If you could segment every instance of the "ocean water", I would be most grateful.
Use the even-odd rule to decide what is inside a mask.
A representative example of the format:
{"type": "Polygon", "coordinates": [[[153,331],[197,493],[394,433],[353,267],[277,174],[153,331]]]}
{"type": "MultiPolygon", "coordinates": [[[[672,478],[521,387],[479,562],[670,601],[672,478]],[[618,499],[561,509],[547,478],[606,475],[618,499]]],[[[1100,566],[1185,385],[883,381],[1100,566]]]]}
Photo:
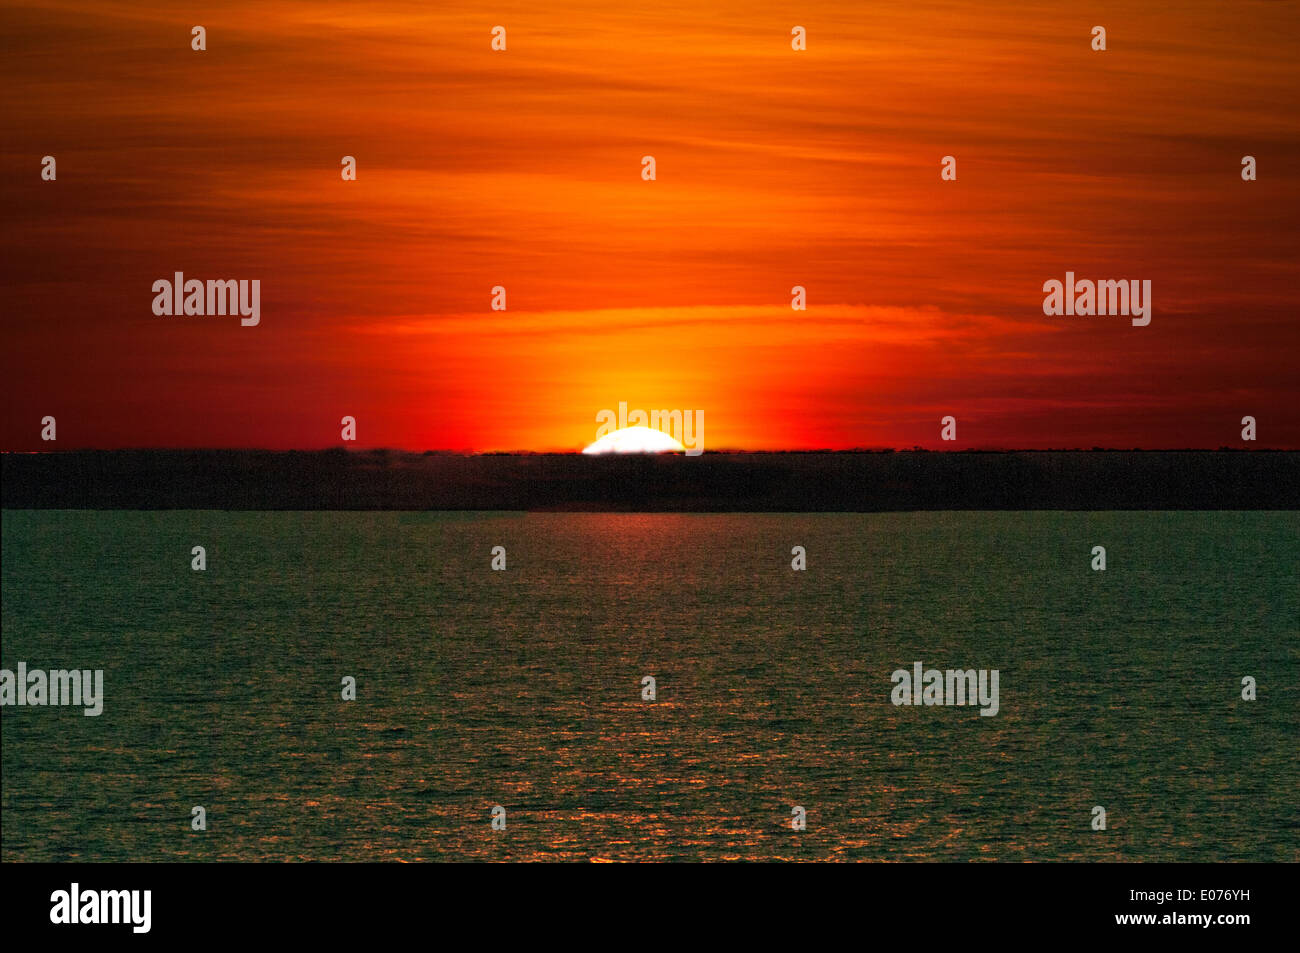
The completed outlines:
{"type": "Polygon", "coordinates": [[[85,718],[80,708],[4,707],[0,716],[0,852],[4,860],[1031,860],[1300,860],[1300,514],[1237,512],[794,514],[243,513],[4,511],[2,667],[104,669],[104,714],[85,718]],[[892,671],[924,667],[999,670],[999,710],[891,704],[892,671]],[[1107,547],[1107,571],[1090,570],[1092,546],[1107,547]],[[1241,678],[1258,679],[1258,701],[1241,700],[1241,678]],[[190,569],[192,546],[206,546],[207,571],[190,569]],[[791,571],[792,546],[807,548],[807,571],[791,571]],[[191,831],[192,806],[206,807],[208,830],[191,831]],[[490,570],[493,546],[506,547],[507,570],[490,570]],[[356,677],[358,700],[341,700],[341,679],[356,677]],[[491,830],[492,806],[506,808],[506,830],[491,830]],[[656,678],[657,700],[641,700],[644,675],[656,678]],[[1107,830],[1092,831],[1093,806],[1106,808],[1107,830]],[[793,807],[806,808],[807,830],[791,830],[793,807]]]}

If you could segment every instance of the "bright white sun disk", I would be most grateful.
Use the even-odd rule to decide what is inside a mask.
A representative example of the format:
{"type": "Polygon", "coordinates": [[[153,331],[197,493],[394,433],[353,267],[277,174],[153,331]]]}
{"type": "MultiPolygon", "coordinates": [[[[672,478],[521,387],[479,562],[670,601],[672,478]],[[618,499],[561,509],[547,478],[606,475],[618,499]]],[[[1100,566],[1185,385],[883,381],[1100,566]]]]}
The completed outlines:
{"type": "Polygon", "coordinates": [[[685,452],[685,447],[670,435],[645,426],[633,426],[611,432],[600,438],[583,450],[583,454],[685,452]]]}

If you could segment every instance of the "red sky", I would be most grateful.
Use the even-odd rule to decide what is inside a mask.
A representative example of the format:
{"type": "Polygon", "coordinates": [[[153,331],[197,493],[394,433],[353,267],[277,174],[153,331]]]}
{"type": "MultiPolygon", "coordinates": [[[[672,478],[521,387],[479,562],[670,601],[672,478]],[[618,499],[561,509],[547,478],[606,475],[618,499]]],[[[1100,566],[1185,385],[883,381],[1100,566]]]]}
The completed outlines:
{"type": "Polygon", "coordinates": [[[596,437],[596,412],[619,406],[703,411],[706,448],[1239,447],[1242,416],[1258,418],[1259,446],[1300,448],[1297,405],[1296,222],[1300,220],[1300,15],[1293,3],[800,3],[331,3],[267,2],[161,9],[151,2],[3,4],[1,199],[5,211],[1,450],[42,449],[41,417],[58,418],[58,448],[146,446],[313,448],[340,444],[340,417],[357,417],[359,447],[578,450],[596,437]],[[1069,271],[1093,279],[1150,279],[1153,321],[1140,329],[1121,317],[1044,317],[1042,284],[1069,271]],[[178,271],[197,279],[261,279],[261,325],[243,329],[236,317],[155,317],[151,284],[178,271]],[[958,418],[958,442],[939,441],[942,416],[958,418]],[[507,287],[508,311],[489,311],[492,286],[507,287]],[[1259,181],[1241,181],[1241,156],[1256,156],[1259,181]],[[791,286],[807,287],[808,311],[790,310],[791,286]],[[942,156],[957,157],[957,181],[940,181],[942,156]],[[341,156],[357,157],[357,181],[340,179],[341,156]],[[40,180],[43,155],[56,156],[57,181],[40,180]],[[207,51],[190,50],[193,25],[207,28],[207,51]],[[507,51],[490,50],[490,30],[507,27],[507,51]],[[808,50],[790,50],[794,25],[807,27],[808,50]],[[1095,24],[1107,28],[1107,52],[1089,48],[1095,24]],[[641,180],[641,156],[656,157],[657,181],[641,180]]]}

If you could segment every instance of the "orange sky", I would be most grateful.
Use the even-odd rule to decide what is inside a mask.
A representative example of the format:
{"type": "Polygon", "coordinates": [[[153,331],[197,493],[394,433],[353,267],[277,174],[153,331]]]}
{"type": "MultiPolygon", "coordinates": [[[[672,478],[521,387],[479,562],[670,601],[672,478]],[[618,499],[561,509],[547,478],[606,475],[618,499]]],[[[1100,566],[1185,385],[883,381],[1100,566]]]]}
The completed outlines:
{"type": "Polygon", "coordinates": [[[1259,446],[1300,448],[1294,284],[1300,199],[1300,13],[1294,3],[796,3],[265,3],[205,6],[60,2],[2,5],[4,288],[0,449],[42,449],[40,418],[57,416],[59,446],[338,446],[340,416],[356,416],[360,447],[575,450],[595,439],[597,411],[630,407],[702,410],[707,448],[1239,446],[1242,415],[1259,419],[1259,446]],[[1070,270],[1082,277],[1151,279],[1155,314],[1145,329],[1120,318],[1044,317],[1042,283],[1070,270]],[[228,317],[155,317],[151,284],[180,270],[192,278],[260,278],[263,321],[251,329],[228,317]],[[958,417],[957,444],[939,441],[940,417],[958,417]],[[509,311],[488,310],[493,285],[507,287],[509,311]],[[940,181],[941,156],[957,156],[958,181],[940,181]],[[1240,180],[1241,156],[1258,158],[1259,181],[1240,180]],[[808,311],[789,309],[793,285],[808,288],[808,311]],[[789,49],[794,24],[808,28],[808,51],[789,49]],[[58,181],[40,181],[40,158],[57,158],[58,181]],[[207,52],[190,50],[192,25],[207,27],[207,52]],[[340,180],[341,156],[357,157],[358,180],[340,180]],[[489,30],[507,27],[508,51],[491,51],[489,30]],[[656,156],[658,181],[642,182],[640,158],[656,156]],[[1093,25],[1106,26],[1109,50],[1090,50],[1093,25]]]}

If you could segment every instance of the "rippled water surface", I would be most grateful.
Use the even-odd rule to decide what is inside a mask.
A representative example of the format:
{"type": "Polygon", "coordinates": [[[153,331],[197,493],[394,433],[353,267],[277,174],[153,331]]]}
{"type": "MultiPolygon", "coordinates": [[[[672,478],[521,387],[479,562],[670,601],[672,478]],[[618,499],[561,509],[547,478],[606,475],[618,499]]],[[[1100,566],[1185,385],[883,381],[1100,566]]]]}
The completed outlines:
{"type": "Polygon", "coordinates": [[[2,667],[104,669],[105,713],[93,719],[72,708],[4,707],[1,726],[3,860],[390,859],[1300,860],[1300,651],[1300,529],[1296,513],[960,513],[792,515],[281,513],[4,511],[2,667]],[[913,664],[1000,670],[1000,713],[986,718],[974,707],[894,707],[890,673],[913,664]],[[209,830],[190,831],[191,806],[206,806],[209,830]],[[807,547],[807,572],[790,570],[793,545],[807,547]],[[192,546],[207,547],[207,571],[190,570],[192,546]],[[1090,570],[1092,546],[1107,547],[1107,571],[1090,570]],[[1259,701],[1240,699],[1244,675],[1258,679],[1259,701]],[[790,830],[792,806],[807,808],[807,831],[790,830]],[[341,678],[356,677],[358,700],[340,700],[341,678]],[[490,571],[491,549],[506,547],[507,571],[490,571]],[[1106,807],[1108,830],[1090,830],[1093,806],[1106,807]],[[493,832],[488,813],[506,807],[507,830],[493,832]],[[644,675],[657,679],[657,701],[641,700],[644,675]]]}

